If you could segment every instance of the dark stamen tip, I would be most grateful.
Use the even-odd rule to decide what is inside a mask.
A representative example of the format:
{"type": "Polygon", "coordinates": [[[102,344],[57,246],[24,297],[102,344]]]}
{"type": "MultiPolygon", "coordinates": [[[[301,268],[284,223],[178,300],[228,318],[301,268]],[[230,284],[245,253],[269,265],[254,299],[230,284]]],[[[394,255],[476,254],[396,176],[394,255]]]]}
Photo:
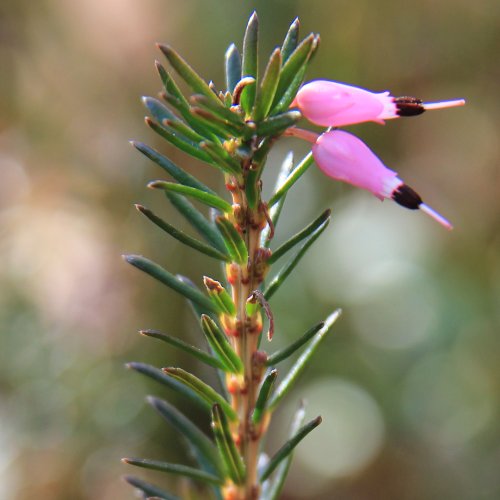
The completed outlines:
{"type": "Polygon", "coordinates": [[[391,197],[395,202],[404,207],[413,210],[417,210],[422,203],[422,198],[411,188],[405,184],[400,184],[393,192],[391,197]]]}
{"type": "Polygon", "coordinates": [[[422,100],[414,97],[406,96],[394,98],[397,110],[397,114],[400,116],[416,116],[421,114],[425,112],[422,100]]]}

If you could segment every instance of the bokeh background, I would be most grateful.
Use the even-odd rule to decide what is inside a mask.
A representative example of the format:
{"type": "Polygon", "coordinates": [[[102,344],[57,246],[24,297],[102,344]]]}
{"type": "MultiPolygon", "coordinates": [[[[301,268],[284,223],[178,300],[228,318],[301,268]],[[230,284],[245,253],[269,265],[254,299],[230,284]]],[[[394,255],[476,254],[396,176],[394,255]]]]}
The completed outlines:
{"type": "MultiPolygon", "coordinates": [[[[276,242],[290,235],[329,205],[333,210],[332,224],[273,302],[278,328],[271,350],[294,338],[339,306],[345,313],[274,421],[268,450],[276,450],[299,398],[307,398],[309,418],[322,413],[325,422],[299,447],[283,499],[485,500],[500,498],[500,316],[499,161],[500,3],[495,0],[426,0],[418,2],[395,0],[243,0],[1,0],[0,13],[0,499],[134,499],[134,492],[119,477],[137,471],[119,462],[121,456],[139,456],[187,462],[179,440],[142,399],[148,392],[174,401],[206,428],[206,420],[169,391],[123,368],[126,361],[137,360],[161,366],[183,364],[208,380],[212,375],[177,352],[138,335],[138,328],[158,328],[199,343],[201,334],[182,299],[121,262],[120,253],[142,253],[198,281],[201,274],[219,275],[217,266],[162,235],[132,209],[133,202],[142,202],[180,225],[184,224],[157,193],[147,192],[144,183],[163,174],[126,144],[129,138],[143,140],[160,148],[215,188],[220,180],[213,170],[160,143],[142,123],[141,95],[155,95],[160,87],[152,62],[161,56],[154,42],[170,42],[207,78],[223,86],[222,60],[225,49],[232,40],[240,44],[247,18],[255,7],[261,19],[261,48],[266,55],[281,41],[290,22],[299,15],[303,33],[320,32],[323,40],[309,74],[403,95],[417,95],[429,100],[466,97],[466,108],[431,112],[419,118],[351,128],[432,205],[456,224],[450,234],[422,215],[327,180],[314,168],[289,197],[276,242]]],[[[286,138],[271,155],[265,188],[268,193],[279,164],[289,149],[305,152],[302,144],[286,138]]],[[[170,480],[158,474],[143,475],[165,485],[170,480]]]]}

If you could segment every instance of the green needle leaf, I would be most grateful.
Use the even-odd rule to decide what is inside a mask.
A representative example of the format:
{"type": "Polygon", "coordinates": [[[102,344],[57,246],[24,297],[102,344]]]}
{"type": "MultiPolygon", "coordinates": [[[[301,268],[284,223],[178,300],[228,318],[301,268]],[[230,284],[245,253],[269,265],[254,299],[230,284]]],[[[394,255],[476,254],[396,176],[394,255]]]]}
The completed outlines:
{"type": "Polygon", "coordinates": [[[223,120],[232,124],[235,128],[231,129],[237,134],[241,134],[245,129],[246,125],[241,116],[236,112],[224,106],[213,105],[213,102],[202,95],[193,95],[190,99],[192,104],[197,105],[213,113],[223,120]]]}
{"type": "Polygon", "coordinates": [[[330,220],[328,217],[311,235],[296,254],[296,255],[289,260],[272,280],[264,292],[265,299],[269,301],[269,300],[283,283],[293,270],[310,247],[328,226],[330,220]]]}
{"type": "Polygon", "coordinates": [[[292,83],[296,75],[306,64],[312,52],[313,48],[317,42],[317,36],[312,33],[304,39],[289,57],[281,69],[279,81],[274,100],[274,106],[278,103],[288,88],[292,83]]]}
{"type": "Polygon", "coordinates": [[[222,479],[214,475],[198,469],[180,464],[174,464],[156,460],[137,458],[124,458],[120,461],[124,463],[140,467],[184,476],[202,482],[217,485],[222,485],[222,479]]]}
{"type": "Polygon", "coordinates": [[[254,425],[258,425],[261,421],[264,414],[266,404],[268,400],[277,377],[278,373],[276,369],[272,369],[267,375],[262,385],[256,402],[254,411],[252,415],[252,421],[254,425]]]}
{"type": "Polygon", "coordinates": [[[292,172],[286,180],[281,186],[273,195],[269,201],[267,206],[271,207],[280,200],[297,181],[307,170],[313,163],[314,159],[311,151],[304,158],[297,166],[292,172]]]}
{"type": "Polygon", "coordinates": [[[227,401],[211,387],[192,374],[180,368],[168,367],[163,369],[164,373],[179,381],[192,389],[210,404],[219,404],[224,410],[224,411],[232,421],[236,421],[238,417],[237,413],[235,411],[227,401]]]}
{"type": "Polygon", "coordinates": [[[208,85],[174,49],[167,45],[159,44],[158,46],[176,71],[186,82],[193,90],[195,93],[199,93],[204,95],[215,103],[217,103],[222,106],[221,102],[208,85]]]}
{"type": "Polygon", "coordinates": [[[219,328],[215,322],[208,315],[202,315],[201,320],[202,329],[212,350],[225,366],[229,367],[229,371],[233,373],[243,373],[243,364],[240,358],[232,348],[225,335],[219,328]]]}
{"type": "Polygon", "coordinates": [[[217,194],[216,193],[193,176],[184,171],[184,170],[176,165],[170,160],[152,148],[141,142],[131,141],[131,143],[135,148],[162,168],[177,181],[182,184],[188,186],[213,194],[217,194]]]}
{"type": "Polygon", "coordinates": [[[137,362],[131,362],[126,364],[126,367],[144,375],[168,387],[179,394],[187,398],[197,406],[205,411],[210,411],[211,406],[195,392],[181,383],[164,374],[161,370],[151,365],[137,362]]]}
{"type": "MultiPolygon", "coordinates": [[[[285,158],[281,165],[279,173],[275,185],[274,192],[278,191],[290,174],[294,166],[294,157],[293,152],[290,151],[285,158]]],[[[269,213],[274,228],[276,228],[284,203],[286,195],[283,195],[278,202],[277,202],[270,208],[269,213]]],[[[268,224],[261,234],[261,246],[269,247],[271,240],[269,237],[270,233],[270,227],[268,224]]]]}
{"type": "Polygon", "coordinates": [[[159,61],[155,61],[155,65],[158,72],[162,81],[165,91],[169,94],[176,98],[181,106],[187,109],[189,105],[186,98],[184,96],[175,82],[165,68],[161,64],[159,61]]]}
{"type": "Polygon", "coordinates": [[[315,335],[307,348],[295,363],[278,387],[270,400],[267,407],[269,411],[274,411],[281,399],[287,394],[310,360],[321,342],[341,313],[340,309],[334,312],[325,320],[324,325],[315,335]]]}
{"type": "Polygon", "coordinates": [[[271,459],[265,468],[260,478],[261,482],[265,481],[281,462],[289,455],[302,439],[322,422],[322,418],[318,416],[300,429],[290,440],[285,443],[271,459]]]}
{"type": "MultiPolygon", "coordinates": [[[[195,142],[199,142],[201,138],[209,137],[214,140],[218,140],[211,130],[207,128],[204,124],[191,113],[189,104],[185,99],[181,101],[173,95],[167,92],[162,92],[161,95],[163,99],[180,114],[185,121],[189,125],[196,135],[196,139],[192,138],[195,142]]],[[[175,128],[179,130],[179,122],[176,122],[175,128]]],[[[192,137],[192,132],[186,133],[187,137],[192,137]]]]}
{"type": "Polygon", "coordinates": [[[287,358],[306,343],[320,330],[324,327],[324,321],[311,328],[307,331],[299,338],[291,344],[283,349],[276,352],[269,356],[266,362],[266,366],[273,366],[287,358]]]}
{"type": "Polygon", "coordinates": [[[331,209],[327,209],[317,218],[313,221],[307,226],[287,241],[272,253],[271,257],[267,261],[270,266],[274,263],[286,253],[295,246],[301,242],[315,231],[324,223],[329,219],[331,213],[331,209]]]}
{"type": "Polygon", "coordinates": [[[230,428],[225,414],[221,406],[215,404],[212,409],[212,428],[220,455],[230,477],[235,484],[243,484],[245,477],[245,466],[233,440],[230,428]]]}
{"type": "Polygon", "coordinates": [[[234,89],[236,85],[241,79],[242,74],[242,70],[241,57],[237,48],[233,42],[228,48],[225,54],[225,67],[226,87],[229,92],[233,93],[234,89]]]}
{"type": "Polygon", "coordinates": [[[226,262],[230,260],[229,256],[220,252],[216,249],[190,236],[166,222],[144,206],[137,204],[134,206],[150,220],[167,233],[182,243],[204,254],[216,259],[226,262]]]}
{"type": "Polygon", "coordinates": [[[225,173],[232,175],[236,175],[240,174],[241,170],[241,166],[224,148],[217,144],[213,142],[209,141],[205,141],[199,144],[204,152],[210,156],[212,160],[212,164],[220,169],[225,173]]]}
{"type": "Polygon", "coordinates": [[[282,48],[282,52],[283,62],[285,63],[296,48],[298,44],[299,32],[300,23],[297,17],[292,23],[286,35],[282,48]]]}
{"type": "MultiPolygon", "coordinates": [[[[290,467],[293,455],[293,451],[280,463],[271,482],[269,483],[265,483],[262,494],[262,500],[277,500],[281,491],[290,467]]],[[[305,418],[305,409],[302,402],[293,417],[290,433],[290,438],[297,434],[302,425],[305,418]]]]}
{"type": "MultiPolygon", "coordinates": [[[[243,46],[242,73],[243,77],[253,77],[257,81],[258,69],[258,34],[259,22],[256,12],[253,12],[248,22],[244,37],[243,46]]],[[[249,114],[254,104],[256,90],[255,85],[247,85],[242,93],[241,100],[242,107],[248,115],[249,114]]]]}
{"type": "Polygon", "coordinates": [[[221,284],[221,283],[206,276],[203,277],[204,284],[211,299],[215,301],[216,305],[220,310],[224,314],[231,316],[236,316],[236,307],[233,300],[231,296],[227,291],[221,284]]]}
{"type": "Polygon", "coordinates": [[[198,462],[203,469],[216,475],[223,478],[223,469],[214,443],[190,420],[178,410],[170,404],[163,400],[150,396],[146,399],[174,429],[185,437],[198,462]]]}
{"type": "Polygon", "coordinates": [[[277,115],[272,116],[257,124],[256,134],[260,136],[273,136],[281,134],[287,129],[295,125],[300,120],[302,116],[300,112],[295,110],[291,110],[277,115]]]}
{"type": "Polygon", "coordinates": [[[193,301],[213,312],[218,312],[215,306],[211,300],[199,291],[187,285],[178,279],[159,265],[144,257],[139,255],[124,255],[124,259],[129,263],[166,285],[170,288],[182,295],[189,300],[193,301]]]}
{"type": "Polygon", "coordinates": [[[184,196],[171,192],[165,192],[167,197],[175,208],[182,214],[206,241],[222,253],[226,253],[224,241],[214,225],[205,218],[184,196]]]}
{"type": "Polygon", "coordinates": [[[233,260],[239,264],[245,264],[248,259],[248,251],[246,247],[245,242],[235,227],[227,218],[220,216],[216,218],[216,225],[224,241],[227,251],[233,260]]]}
{"type": "Polygon", "coordinates": [[[198,144],[181,135],[176,131],[166,126],[160,125],[146,116],[145,120],[146,124],[154,131],[177,148],[191,156],[207,163],[215,166],[213,160],[206,152],[202,150],[198,144]]]}
{"type": "Polygon", "coordinates": [[[164,119],[160,122],[165,128],[180,132],[178,133],[196,144],[202,141],[204,138],[187,124],[182,121],[178,119],[174,120],[168,119],[164,119]]]}
{"type": "Polygon", "coordinates": [[[255,122],[259,122],[267,116],[272,105],[275,94],[280,76],[281,62],[281,49],[275,49],[270,58],[261,82],[257,90],[256,95],[253,113],[253,119],[255,122]]]}
{"type": "Polygon", "coordinates": [[[147,329],[149,330],[141,330],[140,333],[145,336],[158,339],[168,344],[178,348],[192,355],[202,362],[210,366],[221,369],[225,368],[223,364],[216,358],[198,348],[187,343],[177,338],[155,330],[147,329]]]}
{"type": "Polygon", "coordinates": [[[124,480],[136,488],[141,490],[147,497],[157,497],[164,500],[181,500],[180,498],[174,495],[164,491],[158,487],[148,482],[142,480],[134,476],[124,476],[124,480]]]}
{"type": "Polygon", "coordinates": [[[228,202],[216,195],[211,194],[193,187],[187,186],[181,184],[159,180],[148,183],[148,187],[154,189],[160,189],[181,194],[185,196],[188,196],[193,198],[208,206],[213,207],[225,213],[228,213],[232,211],[232,205],[228,202]]]}
{"type": "Polygon", "coordinates": [[[272,110],[272,114],[280,113],[288,110],[295,98],[298,91],[302,84],[308,67],[304,65],[297,73],[294,77],[291,83],[287,89],[272,110]]]}
{"type": "Polygon", "coordinates": [[[160,123],[161,123],[165,120],[179,121],[179,118],[166,107],[162,102],[157,99],[151,97],[146,96],[142,97],[142,101],[145,106],[151,114],[154,119],[160,123]]]}

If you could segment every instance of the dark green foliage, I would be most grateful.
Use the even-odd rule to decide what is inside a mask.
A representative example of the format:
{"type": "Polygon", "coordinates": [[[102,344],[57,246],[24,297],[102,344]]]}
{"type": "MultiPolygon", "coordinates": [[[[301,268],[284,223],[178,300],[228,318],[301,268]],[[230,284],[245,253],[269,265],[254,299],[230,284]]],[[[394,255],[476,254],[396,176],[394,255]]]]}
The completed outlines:
{"type": "Polygon", "coordinates": [[[227,473],[234,483],[241,484],[245,478],[245,467],[233,440],[226,416],[221,406],[215,404],[212,409],[212,428],[221,458],[225,466],[227,473]]]}
{"type": "Polygon", "coordinates": [[[337,310],[326,319],[321,329],[316,333],[308,347],[294,364],[280,384],[273,395],[268,404],[268,409],[274,410],[283,397],[287,394],[304,369],[310,361],[313,355],[330,328],[340,315],[341,311],[337,310]]]}
{"type": "Polygon", "coordinates": [[[173,275],[157,264],[142,256],[138,255],[125,255],[124,259],[129,263],[148,274],[190,300],[212,311],[217,312],[216,308],[210,299],[195,289],[184,284],[173,275]]]}
{"type": "Polygon", "coordinates": [[[302,439],[310,432],[320,424],[322,420],[320,416],[318,416],[307,424],[305,425],[281,447],[271,459],[264,469],[260,477],[261,481],[265,481],[278,466],[293,450],[302,439]]]}
{"type": "Polygon", "coordinates": [[[229,255],[220,252],[214,248],[188,235],[182,231],[174,227],[159,217],[150,210],[143,206],[136,204],[136,208],[150,220],[167,233],[182,243],[207,255],[222,261],[229,261],[229,255]]]}
{"type": "Polygon", "coordinates": [[[242,74],[241,57],[237,48],[235,44],[231,44],[227,50],[225,56],[225,64],[226,86],[228,91],[232,93],[237,84],[241,79],[242,74]]]}
{"type": "Polygon", "coordinates": [[[156,460],[143,459],[139,458],[123,458],[122,462],[144,468],[180,475],[199,481],[217,485],[221,485],[222,481],[221,478],[198,469],[179,464],[173,464],[156,460]]]}
{"type": "Polygon", "coordinates": [[[148,498],[153,496],[165,500],[181,500],[180,498],[172,494],[166,492],[152,484],[135,477],[136,476],[125,476],[124,479],[130,484],[136,488],[142,491],[148,498]]]}
{"type": "Polygon", "coordinates": [[[193,390],[184,384],[168,376],[161,370],[150,365],[137,362],[131,362],[126,365],[129,369],[134,370],[166,386],[189,400],[198,407],[204,411],[210,411],[211,405],[206,400],[202,398],[193,390]]]}
{"type": "MultiPolygon", "coordinates": [[[[142,205],[136,208],[163,231],[187,246],[222,262],[223,279],[204,277],[205,293],[187,277],[172,274],[159,265],[140,255],[126,255],[125,260],[183,296],[193,310],[207,344],[202,348],[156,330],[141,330],[144,336],[151,337],[183,351],[216,370],[221,386],[219,391],[185,369],[177,367],[158,368],[142,363],[128,363],[128,367],[175,391],[211,417],[212,439],[189,419],[164,400],[148,396],[148,401],[185,441],[198,467],[141,458],[122,459],[126,464],[182,476],[209,486],[214,497],[219,500],[227,487],[256,492],[265,480],[260,499],[276,500],[284,482],[294,448],[320,421],[319,417],[302,427],[304,413],[302,407],[296,414],[289,439],[271,459],[257,478],[257,464],[249,458],[249,452],[255,458],[274,411],[307,364],[339,313],[335,313],[288,346],[270,356],[257,350],[263,327],[262,322],[267,317],[269,340],[274,332],[274,318],[268,301],[284,282],[309,248],[329,224],[329,209],[271,253],[268,249],[288,191],[313,162],[311,153],[294,168],[293,155],[289,154],[283,163],[273,195],[267,203],[262,198],[262,174],[269,152],[278,139],[301,120],[300,112],[289,108],[304,78],[307,66],[319,43],[319,37],[312,33],[300,42],[298,18],[292,23],[281,47],[274,50],[267,61],[263,75],[259,75],[258,37],[259,25],[257,14],[253,13],[246,28],[241,56],[235,44],[229,45],[224,58],[226,91],[218,92],[212,82],[208,83],[169,45],[158,45],[176,75],[188,89],[185,95],[164,66],[155,63],[163,85],[162,100],[144,96],[143,102],[148,111],[147,125],[164,140],[219,175],[228,191],[214,190],[144,143],[134,142],[134,147],[164,170],[170,178],[149,182],[148,187],[162,190],[172,205],[199,234],[200,240],[175,227],[142,205]],[[271,367],[308,345],[276,389],[278,371],[271,367]],[[296,253],[273,278],[265,290],[262,284],[270,267],[289,251],[296,248],[296,253]],[[188,198],[209,207],[207,216],[190,202],[188,198]]],[[[126,480],[149,497],[168,499],[177,498],[133,476],[126,480]]]]}

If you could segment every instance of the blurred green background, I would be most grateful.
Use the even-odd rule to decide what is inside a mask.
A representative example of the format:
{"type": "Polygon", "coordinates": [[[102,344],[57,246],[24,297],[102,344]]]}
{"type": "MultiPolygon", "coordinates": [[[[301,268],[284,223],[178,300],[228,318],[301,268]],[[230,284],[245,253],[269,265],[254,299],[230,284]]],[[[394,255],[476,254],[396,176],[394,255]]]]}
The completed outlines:
{"type": "MultiPolygon", "coordinates": [[[[160,143],[144,125],[140,95],[155,95],[160,87],[152,62],[161,55],[153,43],[166,42],[177,48],[203,76],[223,87],[222,61],[225,49],[232,40],[240,45],[247,18],[255,7],[260,17],[263,55],[280,43],[289,23],[299,15],[303,33],[321,32],[322,44],[308,74],[402,95],[416,95],[428,100],[465,97],[466,108],[431,112],[419,118],[352,127],[386,163],[456,225],[450,234],[425,217],[327,179],[313,168],[289,197],[276,241],[287,237],[328,206],[333,207],[333,223],[273,302],[278,328],[271,351],[341,306],[345,313],[275,420],[268,445],[271,452],[277,449],[299,398],[307,398],[309,418],[322,414],[325,422],[300,447],[282,498],[420,500],[453,498],[457,500],[500,499],[500,343],[499,160],[500,4],[497,0],[382,1],[364,0],[217,0],[2,0],[0,7],[0,447],[0,499],[90,499],[111,500],[135,497],[120,475],[140,472],[118,462],[123,455],[186,461],[177,437],[143,401],[148,392],[174,401],[204,427],[207,421],[167,390],[122,367],[126,361],[137,360],[153,364],[190,366],[196,374],[210,380],[211,374],[173,350],[136,335],[139,328],[157,328],[196,342],[201,340],[197,325],[180,298],[122,263],[120,253],[142,253],[199,282],[201,274],[219,275],[219,267],[161,235],[131,207],[140,201],[181,226],[182,222],[158,194],[145,190],[144,183],[163,174],[126,144],[131,137],[153,144],[215,188],[220,180],[213,170],[160,143]]],[[[264,191],[268,193],[280,161],[290,148],[305,153],[303,144],[284,138],[271,155],[264,191]]],[[[143,474],[166,485],[170,478],[143,474]]]]}

